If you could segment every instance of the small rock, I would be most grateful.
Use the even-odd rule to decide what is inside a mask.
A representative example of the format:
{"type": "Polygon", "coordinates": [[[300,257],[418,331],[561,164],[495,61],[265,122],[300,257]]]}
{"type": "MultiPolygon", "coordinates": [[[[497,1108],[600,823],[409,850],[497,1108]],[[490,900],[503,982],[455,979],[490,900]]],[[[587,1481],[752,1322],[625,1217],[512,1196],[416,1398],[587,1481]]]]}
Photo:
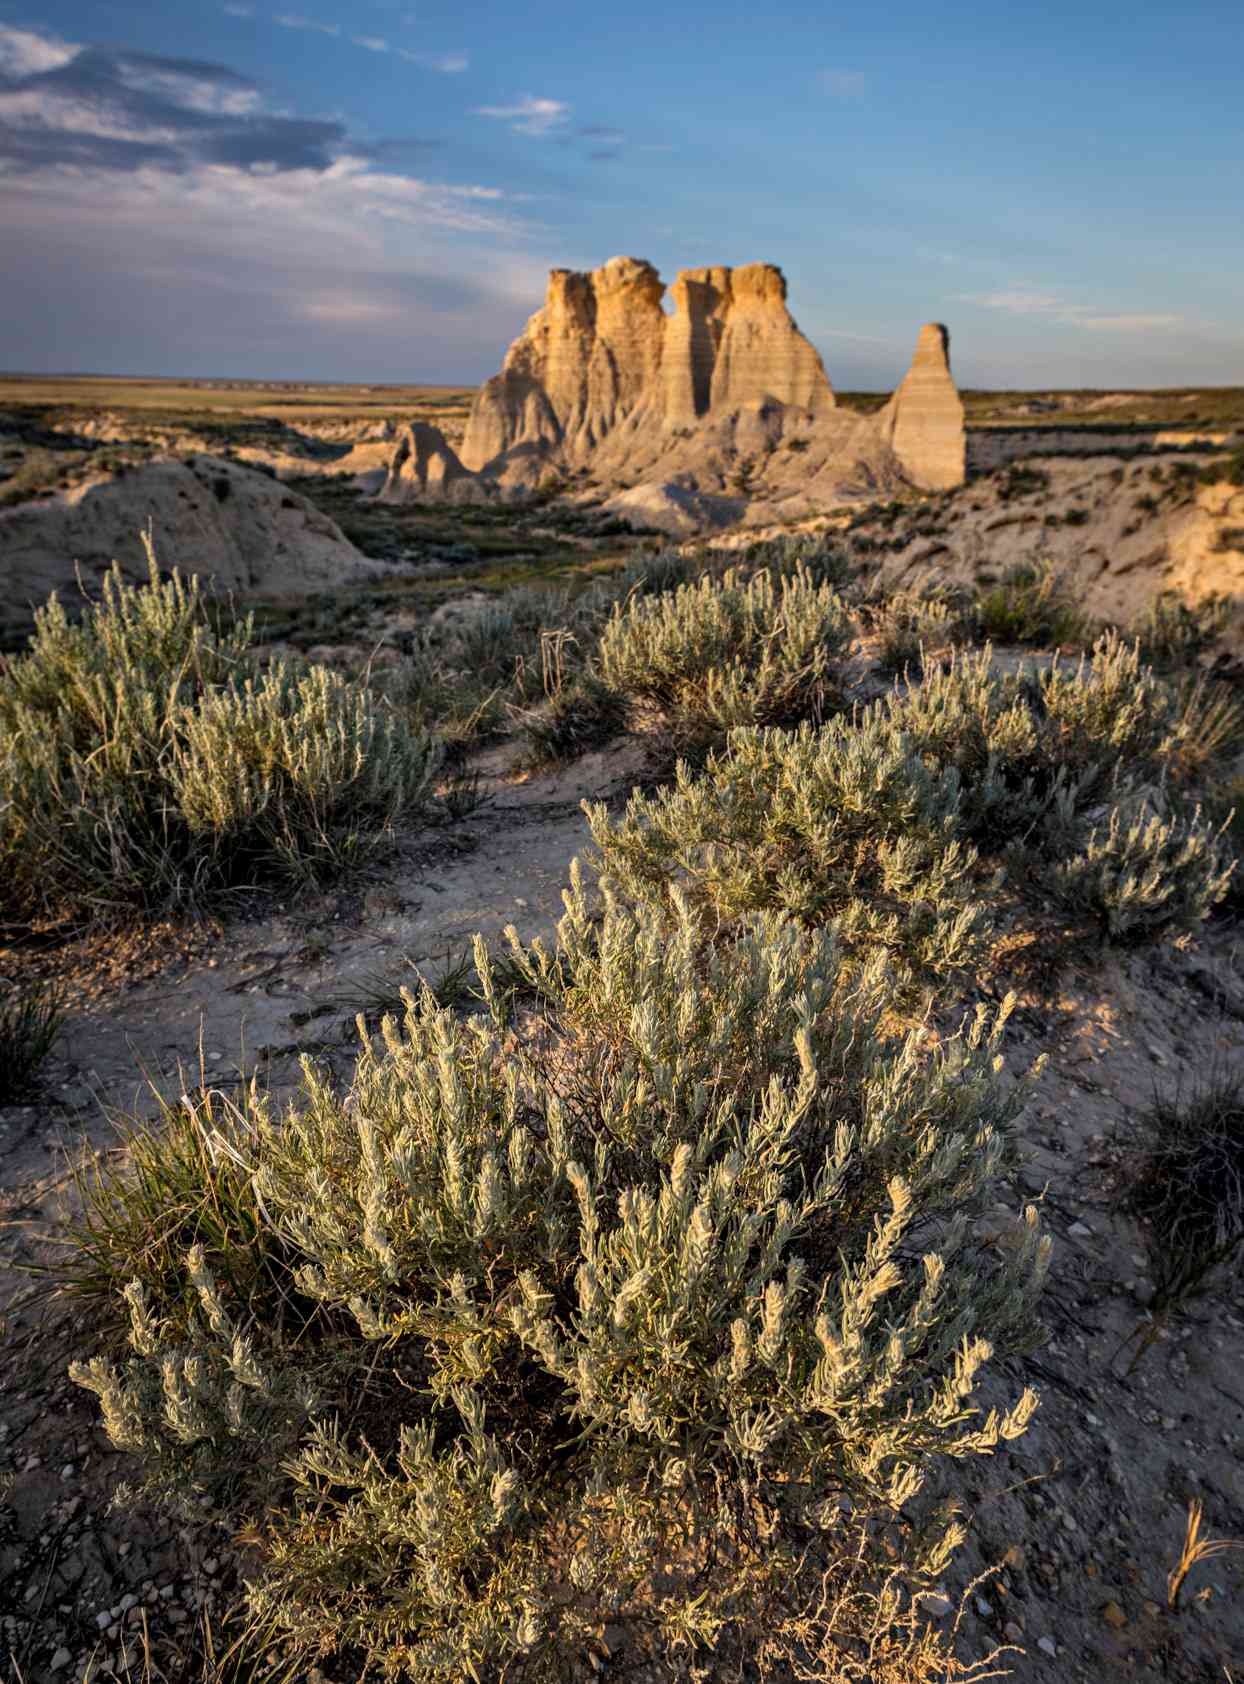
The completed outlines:
{"type": "Polygon", "coordinates": [[[1077,1221],[1068,1228],[1068,1236],[1079,1239],[1089,1238],[1092,1237],[1092,1231],[1086,1224],[1081,1221],[1077,1221]]]}
{"type": "Polygon", "coordinates": [[[95,1615],[95,1622],[97,1627],[101,1632],[106,1630],[111,1623],[113,1617],[110,1611],[105,1611],[95,1615]]]}
{"type": "Polygon", "coordinates": [[[921,1599],[924,1607],[932,1617],[940,1617],[950,1613],[952,1606],[950,1599],[943,1592],[926,1592],[921,1599]]]}
{"type": "Polygon", "coordinates": [[[1155,1602],[1147,1599],[1142,1605],[1144,1613],[1151,1618],[1157,1617],[1161,1612],[1160,1606],[1155,1602]]]}
{"type": "Polygon", "coordinates": [[[1128,1617],[1118,1602],[1112,1600],[1105,1603],[1101,1611],[1103,1620],[1114,1629],[1123,1629],[1128,1623],[1128,1617]]]}
{"type": "Polygon", "coordinates": [[[1003,1564],[1015,1571],[1022,1571],[1026,1563],[1026,1556],[1023,1547],[1017,1544],[1013,1544],[1007,1550],[1003,1558],[1003,1564]]]}
{"type": "Polygon", "coordinates": [[[1054,1639],[1047,1635],[1037,1639],[1037,1648],[1046,1654],[1052,1657],[1056,1657],[1058,1652],[1058,1648],[1054,1639]]]}
{"type": "Polygon", "coordinates": [[[1003,1631],[1004,1637],[1010,1642],[1017,1643],[1023,1638],[1023,1627],[1015,1619],[1006,1621],[1003,1631]]]}
{"type": "Polygon", "coordinates": [[[975,1600],[975,1607],[979,1617],[986,1618],[992,1617],[994,1611],[992,1605],[985,1599],[978,1596],[975,1600]]]}
{"type": "Polygon", "coordinates": [[[50,1670],[54,1672],[62,1669],[68,1665],[72,1658],[71,1650],[61,1645],[55,1652],[50,1661],[50,1670]]]}

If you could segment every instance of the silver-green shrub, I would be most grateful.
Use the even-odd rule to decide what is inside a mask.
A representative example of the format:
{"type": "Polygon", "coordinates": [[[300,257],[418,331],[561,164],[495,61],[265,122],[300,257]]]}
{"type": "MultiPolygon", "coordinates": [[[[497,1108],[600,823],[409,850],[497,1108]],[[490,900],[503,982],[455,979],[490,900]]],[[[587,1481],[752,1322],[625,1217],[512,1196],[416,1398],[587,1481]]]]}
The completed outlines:
{"type": "Polygon", "coordinates": [[[195,905],[224,887],[275,874],[316,874],[348,864],[383,839],[396,817],[417,810],[428,789],[440,752],[430,739],[383,715],[368,694],[323,671],[300,678],[282,667],[257,680],[243,660],[251,632],[249,621],[220,638],[207,627],[198,580],[161,579],[151,555],[149,582],[130,588],[116,568],[105,576],[102,599],[72,625],[55,595],[38,613],[28,652],[7,661],[0,676],[0,902],[13,917],[68,917],[81,921],[127,908],[195,905]]]}
{"type": "Polygon", "coordinates": [[[760,571],[749,578],[736,568],[718,579],[709,576],[653,597],[636,598],[616,607],[601,636],[598,659],[601,676],[610,687],[658,710],[675,736],[692,742],[713,740],[735,726],[780,724],[821,717],[831,709],[838,695],[833,662],[850,640],[853,627],[846,607],[830,585],[817,583],[802,565],[789,574],[760,571]]]}
{"type": "MultiPolygon", "coordinates": [[[[296,1412],[307,1422],[280,1501],[272,1499],[270,1460],[254,1457],[251,1517],[266,1533],[253,1607],[294,1652],[421,1680],[580,1677],[603,1624],[620,1624],[639,1660],[731,1635],[746,1649],[767,1635],[748,1619],[762,1559],[793,1598],[801,1563],[833,1560],[844,1502],[869,1515],[903,1509],[936,1459],[980,1455],[1023,1429],[1036,1401],[1026,1392],[1005,1415],[977,1410],[972,1394],[994,1344],[1017,1349],[1029,1338],[1048,1247],[1030,1210],[1017,1246],[998,1253],[975,1240],[969,1214],[990,1192],[1024,1093],[1000,1082],[997,1020],[979,1014],[941,1045],[887,1030],[892,983],[881,958],[849,966],[833,938],[763,914],[713,945],[688,907],[629,909],[608,893],[599,918],[575,876],[554,950],[512,948],[546,1011],[515,1016],[477,946],[486,1015],[463,1022],[422,996],[363,1049],[347,1095],[307,1067],[302,1093],[284,1114],[259,1106],[251,1152],[256,1205],[276,1238],[264,1257],[289,1256],[289,1294],[318,1305],[317,1316],[273,1315],[270,1282],[254,1302],[226,1295],[220,1261],[194,1250],[184,1264],[199,1305],[165,1336],[133,1283],[129,1357],[74,1371],[103,1398],[113,1440],[138,1448],[172,1479],[188,1453],[241,1477],[258,1434],[286,1442],[296,1412]]],[[[907,1543],[900,1570],[939,1567],[957,1531],[907,1543]]]]}
{"type": "Polygon", "coordinates": [[[1058,660],[1005,677],[994,671],[992,649],[959,654],[889,703],[892,718],[925,751],[958,768],[965,780],[999,781],[1021,798],[1019,810],[1040,811],[1058,778],[1075,777],[1088,796],[1089,782],[1104,790],[1120,771],[1138,779],[1188,781],[1228,759],[1244,738],[1244,716],[1217,689],[1168,683],[1142,661],[1138,646],[1109,631],[1074,665],[1058,660]]]}
{"type": "Polygon", "coordinates": [[[1202,819],[1198,810],[1183,820],[1158,814],[1146,801],[1125,799],[1102,822],[1087,828],[1075,853],[1050,865],[1044,880],[1064,904],[1089,914],[1110,939],[1126,944],[1146,940],[1158,933],[1196,933],[1214,906],[1225,897],[1235,864],[1221,832],[1202,819]]]}
{"type": "Polygon", "coordinates": [[[321,666],[301,673],[276,663],[255,679],[208,693],[182,721],[168,776],[171,794],[192,835],[206,839],[235,876],[242,862],[273,863],[290,876],[311,875],[357,861],[383,841],[394,816],[418,810],[439,764],[439,751],[431,737],[412,733],[377,705],[367,692],[321,666]]]}
{"type": "Polygon", "coordinates": [[[959,773],[931,768],[882,712],[871,709],[856,723],[837,717],[819,730],[736,730],[699,775],[681,763],[674,785],[651,795],[633,794],[622,819],[613,820],[604,805],[586,808],[603,870],[621,894],[661,906],[677,894],[715,920],[731,921],[759,910],[772,909],[811,926],[832,925],[845,948],[864,955],[878,946],[923,974],[944,975],[981,957],[989,926],[984,908],[971,897],[980,880],[976,851],[961,838],[959,773]]]}
{"type": "Polygon", "coordinates": [[[603,868],[620,892],[660,907],[676,892],[711,920],[729,921],[768,908],[812,926],[831,926],[850,952],[885,948],[908,975],[942,978],[980,962],[991,933],[1005,871],[1007,906],[1035,889],[1053,894],[1074,918],[1090,917],[1111,939],[1134,940],[1195,929],[1227,890],[1226,850],[1197,816],[1166,826],[1124,824],[1108,817],[1142,787],[1186,787],[1194,769],[1222,755],[1238,734],[1239,708],[1213,695],[1169,687],[1140,662],[1134,648],[1110,634],[1078,665],[1000,676],[989,652],[959,653],[851,720],[839,715],[816,730],[735,730],[699,772],[683,762],[672,787],[633,796],[622,818],[593,807],[588,816],[603,868]]]}

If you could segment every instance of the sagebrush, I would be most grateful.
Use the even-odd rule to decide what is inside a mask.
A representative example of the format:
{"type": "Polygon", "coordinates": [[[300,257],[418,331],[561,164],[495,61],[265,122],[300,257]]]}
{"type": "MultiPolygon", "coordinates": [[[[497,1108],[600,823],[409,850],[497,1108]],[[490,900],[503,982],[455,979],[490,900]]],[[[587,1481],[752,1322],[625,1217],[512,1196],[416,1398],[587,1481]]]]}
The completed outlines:
{"type": "MultiPolygon", "coordinates": [[[[76,1366],[76,1378],[99,1393],[111,1438],[146,1457],[157,1482],[196,1480],[262,1529],[265,1559],[251,1590],[253,1611],[295,1651],[424,1679],[579,1677],[605,1623],[623,1627],[632,1657],[661,1662],[680,1646],[735,1643],[760,1654],[773,1610],[794,1598],[800,1572],[838,1560],[843,1501],[860,1515],[901,1516],[935,1459],[979,1455],[1022,1429],[1036,1401],[1026,1393],[1004,1417],[973,1408],[974,1387],[993,1346],[1016,1350],[1030,1337],[1047,1248],[1030,1211],[1018,1245],[1002,1256],[974,1240],[969,1215],[992,1190],[1023,1095],[999,1084],[998,1020],[978,1015],[939,1047],[888,1028],[891,980],[881,958],[850,967],[833,939],[760,915],[714,946],[687,907],[631,909],[607,894],[600,920],[576,877],[554,950],[514,948],[513,960],[546,1010],[518,1013],[478,949],[485,1016],[464,1021],[420,996],[363,1051],[347,1095],[308,1065],[300,1097],[282,1114],[255,1091],[223,1130],[212,1111],[196,1111],[204,1162],[229,1160],[237,1196],[178,1260],[93,1204],[87,1222],[108,1227],[109,1297],[129,1323],[129,1354],[76,1366]]],[[[930,1532],[898,1527],[890,1563],[910,1579],[940,1567],[960,1533],[945,1521],[930,1532]]],[[[823,1641],[848,1656],[860,1622],[823,1641]]]]}
{"type": "Polygon", "coordinates": [[[199,906],[219,892],[272,878],[316,878],[356,863],[386,841],[396,820],[420,810],[440,759],[436,741],[398,721],[367,692],[322,667],[301,673],[277,663],[260,673],[245,660],[252,628],[248,620],[221,637],[208,630],[198,579],[161,578],[149,547],[149,582],[130,587],[115,567],[103,579],[102,596],[73,624],[55,594],[38,612],[28,652],[5,662],[0,683],[0,906],[11,920],[61,918],[84,922],[131,910],[199,906]]]}
{"type": "Polygon", "coordinates": [[[601,636],[598,659],[602,679],[613,689],[654,709],[683,748],[708,747],[734,726],[780,724],[825,717],[841,699],[834,663],[854,634],[848,609],[830,584],[818,582],[806,567],[799,563],[791,573],[764,569],[749,575],[732,568],[719,579],[709,576],[650,598],[633,599],[615,609],[601,636]]]}

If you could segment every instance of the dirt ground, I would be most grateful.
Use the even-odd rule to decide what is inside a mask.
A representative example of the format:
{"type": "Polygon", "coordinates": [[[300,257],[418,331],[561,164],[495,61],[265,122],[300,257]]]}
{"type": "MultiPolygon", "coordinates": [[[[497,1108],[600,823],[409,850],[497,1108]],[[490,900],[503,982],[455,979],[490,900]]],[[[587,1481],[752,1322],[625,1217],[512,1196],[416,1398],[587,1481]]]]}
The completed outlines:
{"type": "MultiPolygon", "coordinates": [[[[304,1051],[348,1071],[359,1007],[418,965],[434,978],[452,964],[477,929],[494,941],[511,921],[525,939],[552,931],[570,857],[587,843],[580,799],[619,799],[643,771],[643,748],[631,738],[557,773],[513,781],[498,750],[481,761],[488,803],[450,827],[408,838],[399,867],[362,893],[299,904],[178,944],[98,955],[93,973],[67,954],[85,980],[38,1101],[0,1113],[0,1282],[10,1299],[0,1391],[0,1672],[27,1682],[141,1675],[143,1640],[176,1653],[204,1609],[229,1606],[245,1564],[238,1543],[197,1518],[108,1503],[134,1470],[100,1432],[93,1398],[69,1384],[63,1370],[75,1347],[72,1322],[49,1322],[20,1296],[67,1201],[67,1154],[81,1137],[107,1151],[111,1114],[152,1110],[148,1079],[168,1091],[184,1080],[227,1088],[255,1069],[278,1091],[293,1083],[304,1051]]],[[[986,1402],[1004,1401],[1031,1383],[1042,1397],[1033,1427],[985,1463],[948,1470],[948,1484],[964,1498],[972,1535],[944,1586],[949,1604],[981,1570],[996,1571],[969,1595],[961,1632],[964,1655],[1011,1643],[1013,1676],[1046,1684],[1133,1678],[1225,1682],[1244,1661],[1244,1552],[1229,1552],[1193,1569],[1178,1612],[1167,1608],[1166,1577],[1178,1556],[1190,1500],[1202,1499],[1208,1535],[1244,1539],[1244,1300],[1239,1283],[1221,1282],[1128,1373],[1128,1344],[1144,1327],[1149,1287],[1138,1232],[1117,1210],[1115,1125],[1162,1092],[1190,1084],[1210,1067],[1244,1067],[1244,952],[1239,924],[1221,921],[1197,944],[1129,957],[1088,957],[1022,1002],[1008,1037],[1008,1063],[1016,1072],[1050,1055],[1022,1124],[1026,1156],[1016,1187],[983,1222],[997,1245],[1006,1246],[1021,1202],[1034,1199],[1056,1243],[1045,1312],[1050,1336],[1034,1357],[1002,1365],[988,1382],[986,1402]]]]}

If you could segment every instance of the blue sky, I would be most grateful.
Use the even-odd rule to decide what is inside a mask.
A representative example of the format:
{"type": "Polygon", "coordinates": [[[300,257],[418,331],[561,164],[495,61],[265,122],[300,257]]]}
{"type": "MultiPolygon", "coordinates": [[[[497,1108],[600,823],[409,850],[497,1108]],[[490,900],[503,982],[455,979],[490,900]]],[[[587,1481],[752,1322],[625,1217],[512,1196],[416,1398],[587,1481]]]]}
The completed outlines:
{"type": "Polygon", "coordinates": [[[1237,0],[1191,0],[1182,10],[1050,0],[1042,7],[784,4],[635,0],[616,8],[538,0],[289,0],[167,4],[152,0],[0,0],[0,368],[358,380],[474,382],[488,375],[541,297],[549,266],[593,267],[618,252],[651,259],[669,281],[680,267],[769,259],[787,271],[791,308],[839,387],[888,388],[903,374],[921,322],[945,320],[960,384],[990,386],[1244,384],[1244,16],[1237,0]]]}

